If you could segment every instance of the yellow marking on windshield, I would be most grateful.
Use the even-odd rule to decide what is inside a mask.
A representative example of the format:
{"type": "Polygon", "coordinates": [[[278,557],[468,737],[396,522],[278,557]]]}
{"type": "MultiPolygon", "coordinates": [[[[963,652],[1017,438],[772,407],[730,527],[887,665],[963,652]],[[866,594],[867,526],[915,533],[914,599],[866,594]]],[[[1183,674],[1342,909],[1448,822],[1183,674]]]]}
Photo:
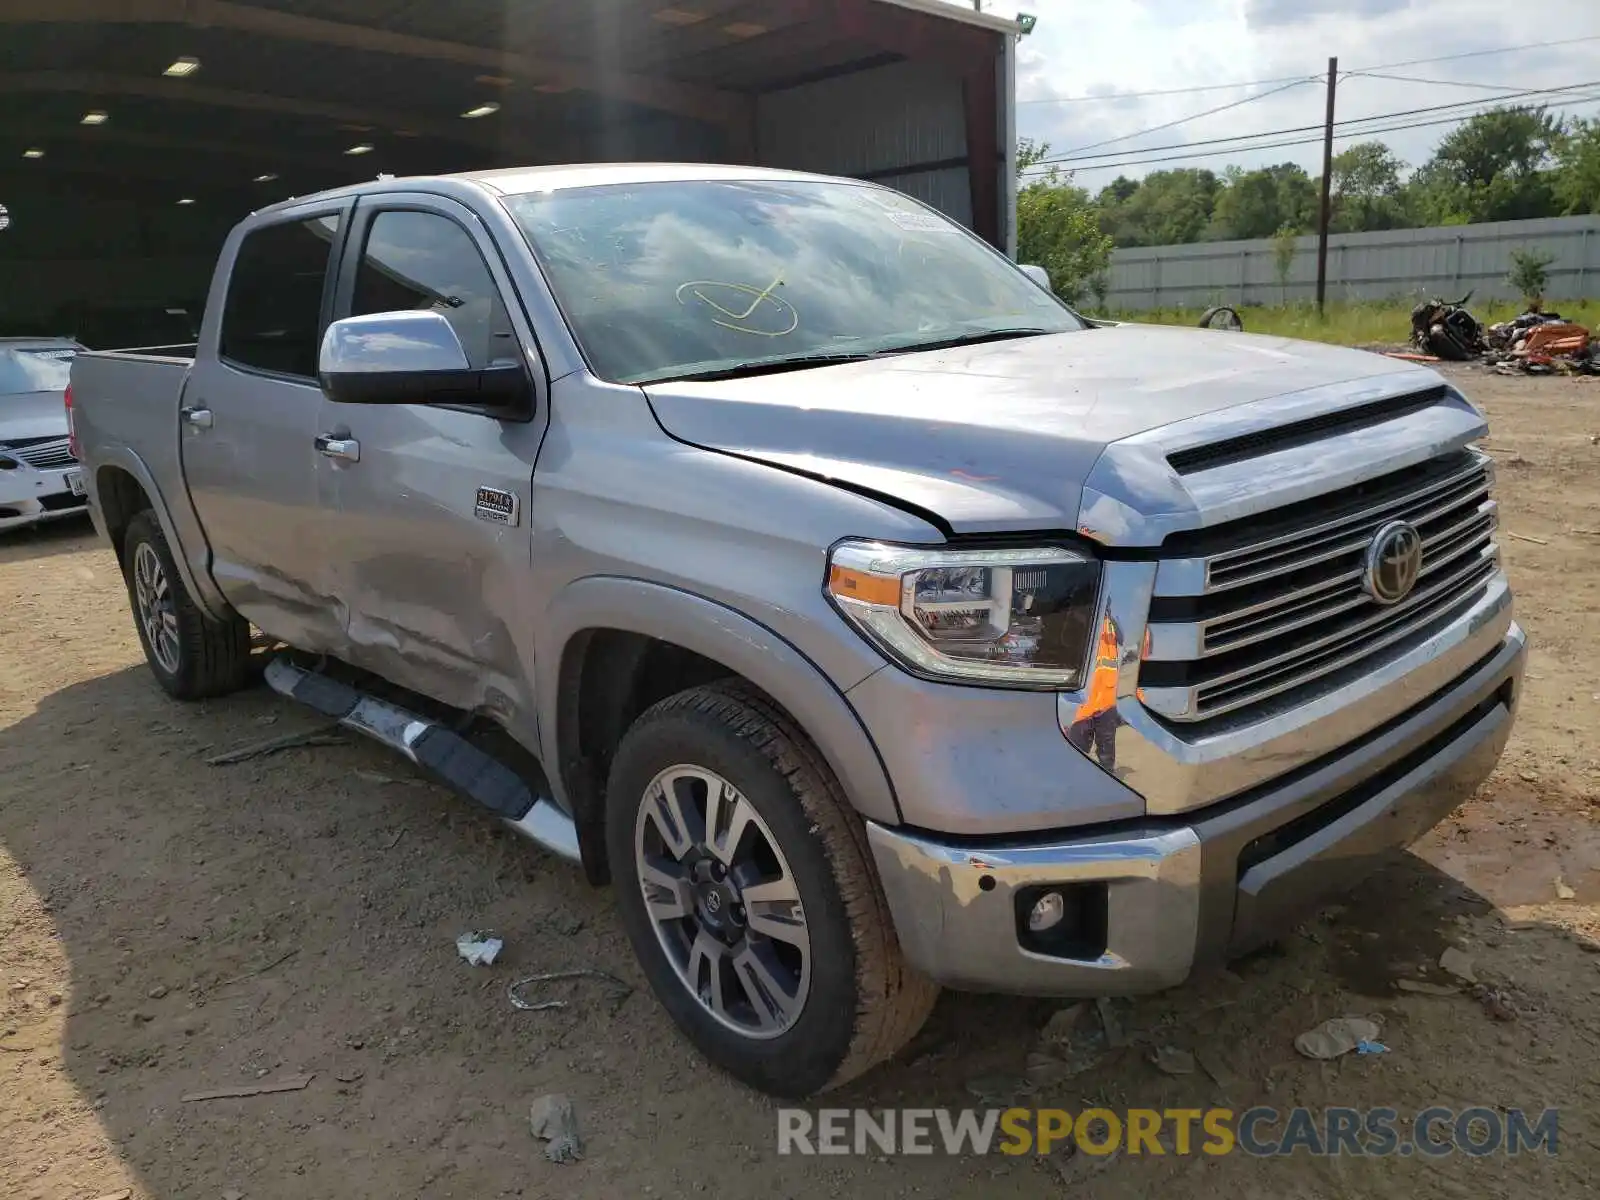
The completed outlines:
{"type": "Polygon", "coordinates": [[[720,327],[755,336],[780,337],[793,332],[799,325],[799,315],[794,306],[773,292],[784,282],[781,273],[764,288],[758,290],[753,285],[710,280],[698,280],[685,282],[676,289],[675,295],[680,303],[686,303],[685,292],[721,315],[712,317],[712,322],[720,327]],[[780,314],[788,314],[788,324],[783,329],[760,329],[747,324],[764,303],[770,305],[780,314]],[[753,297],[742,312],[719,303],[706,294],[706,289],[721,289],[753,297]]]}

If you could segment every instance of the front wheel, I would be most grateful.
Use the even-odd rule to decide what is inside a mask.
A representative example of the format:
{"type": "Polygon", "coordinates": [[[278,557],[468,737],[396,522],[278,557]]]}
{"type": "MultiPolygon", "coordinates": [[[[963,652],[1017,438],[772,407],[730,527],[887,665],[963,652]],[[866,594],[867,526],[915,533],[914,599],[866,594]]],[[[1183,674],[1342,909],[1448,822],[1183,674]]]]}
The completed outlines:
{"type": "Polygon", "coordinates": [[[863,828],[816,749],[785,713],[744,684],[716,684],[679,693],[646,711],[625,735],[614,760],[607,790],[607,847],[624,927],[655,993],[682,1030],[711,1061],[757,1090],[784,1097],[803,1097],[842,1083],[894,1054],[919,1030],[937,996],[937,987],[904,963],[865,846],[863,828]]]}
{"type": "Polygon", "coordinates": [[[145,510],[130,520],[123,542],[123,564],[126,583],[139,637],[148,663],[160,686],[175,698],[189,700],[225,694],[243,686],[249,678],[250,633],[248,623],[235,614],[223,621],[214,621],[201,611],[187,592],[155,513],[145,510]]]}

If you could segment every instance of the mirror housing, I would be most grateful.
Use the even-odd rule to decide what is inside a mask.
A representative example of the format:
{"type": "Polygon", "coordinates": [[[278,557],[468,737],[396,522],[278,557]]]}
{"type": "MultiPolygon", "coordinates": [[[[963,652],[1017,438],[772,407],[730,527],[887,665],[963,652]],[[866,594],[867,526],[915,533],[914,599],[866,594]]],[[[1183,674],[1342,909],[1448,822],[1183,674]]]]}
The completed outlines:
{"type": "Polygon", "coordinates": [[[529,397],[528,376],[520,364],[473,368],[452,325],[442,314],[432,311],[397,311],[344,318],[332,323],[324,333],[319,352],[319,380],[326,395],[334,402],[360,404],[450,404],[505,410],[525,405],[529,397]]]}
{"type": "Polygon", "coordinates": [[[1048,270],[1042,266],[1033,264],[1019,264],[1019,270],[1041,288],[1048,292],[1053,290],[1048,270]]]}

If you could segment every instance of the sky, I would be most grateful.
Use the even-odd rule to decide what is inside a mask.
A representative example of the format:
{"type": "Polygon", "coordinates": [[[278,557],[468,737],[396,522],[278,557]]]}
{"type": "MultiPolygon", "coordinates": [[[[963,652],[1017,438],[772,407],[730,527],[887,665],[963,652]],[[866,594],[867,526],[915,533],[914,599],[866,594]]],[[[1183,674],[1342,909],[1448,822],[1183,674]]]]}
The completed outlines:
{"type": "MultiPolygon", "coordinates": [[[[1600,118],[1600,0],[1227,0],[999,0],[983,7],[1008,15],[1019,8],[1039,18],[1034,33],[1018,43],[1018,135],[1048,142],[1055,152],[1110,156],[1075,163],[1075,182],[1095,191],[1116,177],[1175,167],[1204,166],[1219,171],[1231,162],[1247,168],[1292,161],[1319,175],[1326,92],[1322,79],[1263,95],[1287,82],[1325,74],[1328,56],[1338,55],[1340,68],[1337,120],[1464,102],[1487,108],[1497,93],[1489,88],[1416,83],[1343,74],[1353,69],[1564,39],[1562,45],[1392,68],[1392,74],[1521,90],[1587,83],[1585,104],[1551,102],[1552,110],[1600,118]],[[1315,143],[1136,166],[1116,166],[1146,147],[1188,147],[1197,141],[1304,126],[1318,128],[1284,138],[1315,137],[1315,143]],[[1230,84],[1265,79],[1284,82],[1162,96],[1116,97],[1111,94],[1230,84]],[[1123,136],[1241,100],[1249,103],[1138,137],[1123,136]]],[[[1411,166],[1425,162],[1450,125],[1435,125],[1379,135],[1411,166]]],[[[1472,111],[1464,108],[1392,118],[1386,124],[1434,120],[1472,111]]],[[[1366,137],[1353,134],[1336,139],[1335,151],[1366,137]]],[[[1145,157],[1183,154],[1172,149],[1148,152],[1145,157]]]]}

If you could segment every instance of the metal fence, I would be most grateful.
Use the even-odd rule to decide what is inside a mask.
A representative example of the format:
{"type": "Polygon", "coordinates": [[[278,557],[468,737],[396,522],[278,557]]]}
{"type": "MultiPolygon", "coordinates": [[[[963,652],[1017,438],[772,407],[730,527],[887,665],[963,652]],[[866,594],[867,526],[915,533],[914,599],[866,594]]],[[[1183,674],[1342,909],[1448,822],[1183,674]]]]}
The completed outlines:
{"type": "MultiPolygon", "coordinates": [[[[1338,235],[1329,238],[1327,298],[1331,301],[1396,299],[1438,294],[1452,299],[1471,288],[1476,299],[1518,299],[1506,277],[1512,250],[1525,249],[1555,257],[1548,269],[1547,299],[1558,300],[1600,295],[1600,216],[1580,216],[1338,235]]],[[[1273,239],[1119,249],[1113,253],[1106,303],[1112,311],[1138,311],[1155,308],[1200,308],[1217,303],[1280,305],[1315,300],[1316,237],[1298,237],[1286,282],[1280,282],[1273,239]]]]}

